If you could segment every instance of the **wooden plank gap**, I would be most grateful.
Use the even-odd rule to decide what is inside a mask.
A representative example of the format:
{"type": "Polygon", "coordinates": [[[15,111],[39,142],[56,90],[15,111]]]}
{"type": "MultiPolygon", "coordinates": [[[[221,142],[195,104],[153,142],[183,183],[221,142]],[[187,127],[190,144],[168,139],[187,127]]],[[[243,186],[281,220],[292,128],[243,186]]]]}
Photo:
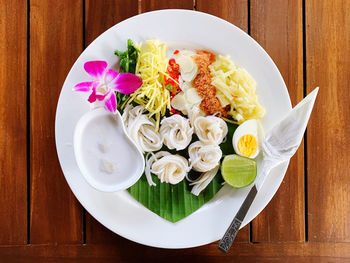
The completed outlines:
{"type": "Polygon", "coordinates": [[[249,243],[253,243],[253,239],[254,241],[253,236],[253,225],[251,221],[249,224],[249,243]]]}
{"type": "MultiPolygon", "coordinates": [[[[308,242],[308,193],[307,166],[308,162],[307,161],[307,131],[306,129],[304,136],[304,210],[305,208],[304,215],[305,213],[304,226],[305,242],[308,242]]],[[[305,1],[307,0],[302,0],[302,16],[303,38],[303,97],[305,97],[307,92],[307,64],[306,60],[307,56],[306,51],[306,20],[305,1]]]]}
{"type": "MultiPolygon", "coordinates": [[[[86,7],[86,0],[83,0],[82,3],[82,50],[85,50],[86,46],[86,7]]],[[[83,244],[86,244],[86,216],[87,210],[86,212],[85,208],[82,208],[82,226],[83,240],[83,244]]]]}
{"type": "Polygon", "coordinates": [[[26,102],[27,111],[26,118],[26,136],[27,146],[26,151],[27,157],[27,244],[30,244],[30,222],[31,201],[30,203],[31,198],[31,194],[30,187],[31,183],[30,176],[31,178],[30,153],[31,149],[30,148],[30,128],[31,130],[30,123],[30,0],[27,0],[27,55],[26,60],[27,58],[26,65],[27,63],[26,82],[26,97],[27,95],[26,102]]]}
{"type": "Polygon", "coordinates": [[[82,0],[82,49],[83,51],[86,47],[86,31],[85,33],[86,25],[86,0],[82,0]]]}
{"type": "Polygon", "coordinates": [[[247,0],[247,32],[250,36],[251,34],[251,1],[249,0],[247,0]]]}

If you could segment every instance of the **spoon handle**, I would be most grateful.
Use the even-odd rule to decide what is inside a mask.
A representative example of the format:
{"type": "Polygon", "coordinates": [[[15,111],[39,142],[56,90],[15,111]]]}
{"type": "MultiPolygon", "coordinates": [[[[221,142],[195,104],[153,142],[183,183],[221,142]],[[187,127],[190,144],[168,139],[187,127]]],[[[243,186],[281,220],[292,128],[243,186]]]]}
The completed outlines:
{"type": "Polygon", "coordinates": [[[223,237],[220,241],[218,247],[222,252],[227,253],[233,242],[247,213],[257,193],[257,189],[255,184],[254,184],[244,201],[240,208],[235,217],[226,231],[223,237]]]}

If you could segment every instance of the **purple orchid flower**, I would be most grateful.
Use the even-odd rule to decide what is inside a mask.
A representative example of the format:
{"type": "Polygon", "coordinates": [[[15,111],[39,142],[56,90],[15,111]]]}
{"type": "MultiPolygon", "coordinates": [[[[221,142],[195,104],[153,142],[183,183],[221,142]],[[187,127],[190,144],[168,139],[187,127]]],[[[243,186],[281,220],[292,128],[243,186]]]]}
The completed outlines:
{"type": "Polygon", "coordinates": [[[142,79],[131,73],[119,73],[110,68],[107,69],[107,61],[89,61],[84,64],[84,69],[93,79],[92,81],[82,82],[74,86],[73,90],[83,92],[92,92],[87,100],[91,103],[95,102],[96,100],[100,101],[104,101],[106,109],[113,113],[117,112],[117,103],[116,98],[115,91],[125,94],[130,94],[137,90],[142,84],[142,79]]]}

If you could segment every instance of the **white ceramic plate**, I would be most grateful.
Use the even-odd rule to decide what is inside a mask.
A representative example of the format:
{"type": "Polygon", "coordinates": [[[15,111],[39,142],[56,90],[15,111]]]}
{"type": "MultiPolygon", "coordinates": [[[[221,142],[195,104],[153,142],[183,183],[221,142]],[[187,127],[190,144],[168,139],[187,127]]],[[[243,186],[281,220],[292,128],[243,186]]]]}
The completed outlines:
{"type": "MultiPolygon", "coordinates": [[[[133,199],[126,191],[114,193],[103,193],[94,189],[85,181],[76,164],[73,148],[73,137],[75,125],[81,116],[89,110],[86,94],[73,92],[72,88],[75,84],[86,80],[87,76],[82,66],[85,62],[91,60],[106,60],[111,65],[115,66],[119,60],[113,53],[114,49],[125,50],[128,37],[137,42],[149,39],[157,39],[170,43],[179,43],[178,49],[184,43],[206,48],[222,54],[229,54],[234,62],[239,66],[245,68],[257,82],[257,92],[262,104],[266,109],[267,114],[263,120],[263,126],[266,131],[285,116],[291,108],[290,98],[283,80],[276,66],[266,52],[247,34],[235,26],[217,17],[199,12],[180,10],[164,10],[142,14],[126,20],[114,26],[102,34],[82,53],[73,66],[66,79],[61,92],[56,113],[56,143],[59,160],[66,179],[73,192],[85,209],[100,222],[112,231],[126,238],[145,245],[166,248],[185,248],[198,246],[210,243],[221,238],[243,201],[250,188],[237,190],[225,185],[213,199],[191,215],[176,223],[170,223],[153,213],[133,199]]],[[[273,170],[253,203],[241,227],[248,223],[261,212],[275,194],[284,176],[288,163],[284,163],[273,170]]]]}

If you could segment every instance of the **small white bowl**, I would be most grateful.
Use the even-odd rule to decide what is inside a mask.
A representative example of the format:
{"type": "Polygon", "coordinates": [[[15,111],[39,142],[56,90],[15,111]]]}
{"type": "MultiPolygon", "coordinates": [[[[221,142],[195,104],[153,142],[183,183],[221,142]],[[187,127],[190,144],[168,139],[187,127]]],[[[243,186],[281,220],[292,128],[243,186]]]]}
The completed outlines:
{"type": "Polygon", "coordinates": [[[100,191],[105,192],[114,192],[126,189],[138,181],[143,173],[145,164],[143,155],[134,143],[129,137],[126,132],[120,113],[112,114],[103,108],[98,108],[88,112],[80,118],[75,128],[74,135],[74,151],[77,164],[85,179],[91,186],[100,191]]]}

